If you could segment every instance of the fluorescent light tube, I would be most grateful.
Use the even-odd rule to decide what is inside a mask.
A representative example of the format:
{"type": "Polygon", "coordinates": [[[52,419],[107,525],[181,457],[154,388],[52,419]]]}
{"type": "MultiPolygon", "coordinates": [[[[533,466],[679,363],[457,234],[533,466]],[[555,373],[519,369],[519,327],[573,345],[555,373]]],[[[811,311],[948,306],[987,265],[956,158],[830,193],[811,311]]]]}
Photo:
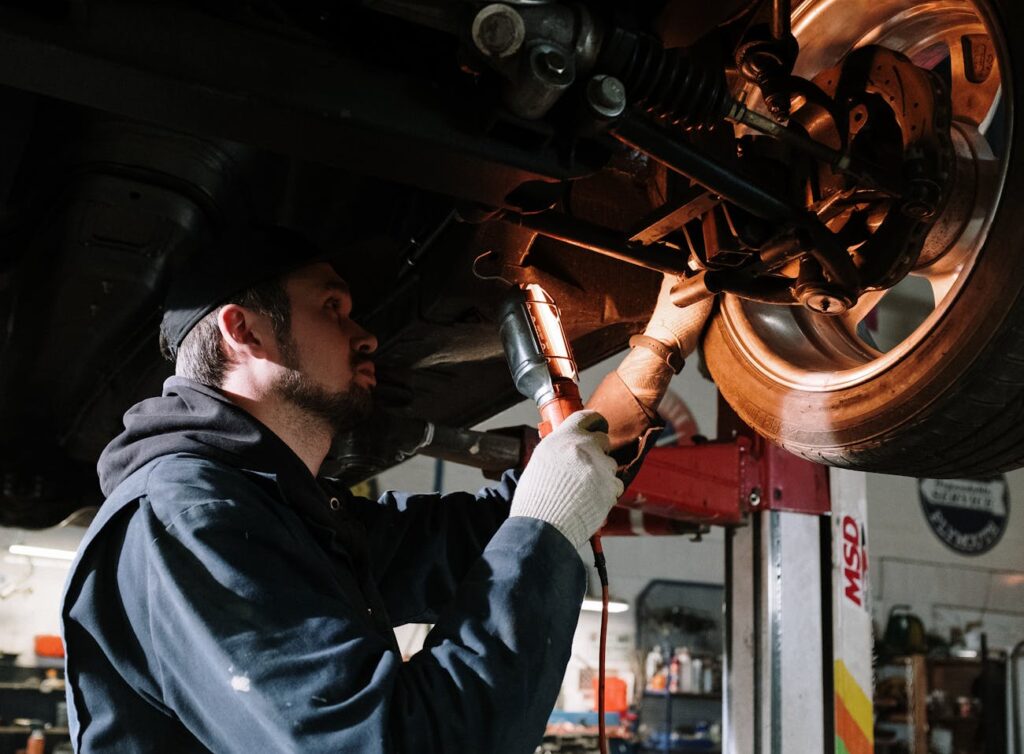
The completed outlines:
{"type": "MultiPolygon", "coordinates": [[[[581,610],[600,612],[602,609],[602,601],[599,599],[589,599],[584,599],[581,610]]],[[[614,600],[610,600],[609,605],[609,613],[619,613],[627,611],[629,607],[627,603],[614,600]]]]}
{"type": "Polygon", "coordinates": [[[76,552],[69,550],[15,544],[8,548],[10,553],[14,555],[19,555],[27,557],[46,558],[50,559],[70,561],[74,559],[76,552]]]}

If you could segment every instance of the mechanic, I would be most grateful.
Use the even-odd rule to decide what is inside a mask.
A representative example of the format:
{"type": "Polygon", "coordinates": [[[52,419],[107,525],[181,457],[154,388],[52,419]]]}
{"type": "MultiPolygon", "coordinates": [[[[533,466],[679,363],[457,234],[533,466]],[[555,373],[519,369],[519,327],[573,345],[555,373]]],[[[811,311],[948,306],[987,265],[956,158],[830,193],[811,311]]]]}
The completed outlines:
{"type": "MultiPolygon", "coordinates": [[[[497,485],[475,494],[386,494],[377,502],[359,498],[318,472],[336,433],[351,428],[370,414],[375,338],[352,320],[349,287],[317,249],[291,231],[263,228],[230,252],[197,263],[187,281],[173,288],[160,329],[165,348],[175,359],[176,375],[165,382],[162,397],[144,400],[125,414],[125,430],[105,449],[98,466],[105,501],[84,540],[68,580],[62,612],[71,738],[78,752],[418,752],[531,752],[539,741],[563,678],[585,588],[585,567],[578,553],[622,492],[601,414],[587,410],[574,415],[538,444],[523,472],[508,471],[497,485]],[[412,622],[435,622],[422,651],[404,663],[391,626],[412,622]]],[[[676,366],[694,347],[711,302],[681,311],[670,305],[667,280],[645,336],[596,392],[593,403],[613,419],[613,443],[643,436],[676,366]]]]}

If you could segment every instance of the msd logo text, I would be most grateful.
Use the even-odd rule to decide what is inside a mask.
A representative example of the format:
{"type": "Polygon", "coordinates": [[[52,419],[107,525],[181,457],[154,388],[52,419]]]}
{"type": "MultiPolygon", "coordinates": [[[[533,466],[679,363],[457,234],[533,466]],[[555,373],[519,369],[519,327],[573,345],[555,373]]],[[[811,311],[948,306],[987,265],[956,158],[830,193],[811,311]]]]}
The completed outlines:
{"type": "Polygon", "coordinates": [[[858,607],[864,608],[865,596],[867,561],[867,550],[862,528],[852,516],[845,515],[841,522],[842,578],[844,597],[858,607]]]}

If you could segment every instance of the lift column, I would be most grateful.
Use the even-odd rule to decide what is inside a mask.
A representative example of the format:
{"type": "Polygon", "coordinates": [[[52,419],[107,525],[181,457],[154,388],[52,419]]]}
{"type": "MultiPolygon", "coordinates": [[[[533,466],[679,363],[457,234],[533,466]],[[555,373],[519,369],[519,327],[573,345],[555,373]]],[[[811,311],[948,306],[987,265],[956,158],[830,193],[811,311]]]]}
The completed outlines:
{"type": "MultiPolygon", "coordinates": [[[[814,464],[768,443],[746,426],[720,401],[719,439],[694,445],[653,448],[611,515],[601,535],[662,535],[699,532],[713,525],[726,528],[725,661],[723,751],[728,754],[869,754],[873,751],[872,676],[872,642],[866,530],[865,474],[814,464]]],[[[459,442],[462,452],[443,456],[477,466],[480,442],[459,442]]],[[[517,458],[524,452],[518,440],[504,438],[516,447],[502,455],[517,458]]]]}
{"type": "Polygon", "coordinates": [[[644,523],[635,533],[657,533],[646,522],[658,518],[696,526],[721,526],[726,528],[725,664],[723,747],[725,754],[869,754],[873,751],[872,678],[872,640],[867,565],[865,474],[831,468],[804,460],[765,441],[740,421],[723,400],[719,402],[718,440],[690,446],[654,448],[620,501],[627,514],[642,514],[644,523]]]}
{"type": "Polygon", "coordinates": [[[862,473],[815,466],[776,449],[764,450],[775,459],[762,458],[764,486],[751,494],[748,526],[728,529],[726,543],[726,661],[724,751],[728,754],[788,754],[792,752],[825,752],[829,754],[867,754],[874,749],[871,697],[872,642],[867,570],[865,477],[862,473]]]}

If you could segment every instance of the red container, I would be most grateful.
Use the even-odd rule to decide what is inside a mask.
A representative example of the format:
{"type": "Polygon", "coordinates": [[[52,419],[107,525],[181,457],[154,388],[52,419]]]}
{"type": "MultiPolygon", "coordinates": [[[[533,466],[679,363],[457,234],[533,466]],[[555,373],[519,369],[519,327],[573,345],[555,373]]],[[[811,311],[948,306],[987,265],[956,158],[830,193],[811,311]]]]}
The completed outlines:
{"type": "Polygon", "coordinates": [[[36,655],[42,657],[63,658],[65,653],[62,641],[60,635],[49,635],[41,634],[34,637],[34,646],[36,655]]]}

